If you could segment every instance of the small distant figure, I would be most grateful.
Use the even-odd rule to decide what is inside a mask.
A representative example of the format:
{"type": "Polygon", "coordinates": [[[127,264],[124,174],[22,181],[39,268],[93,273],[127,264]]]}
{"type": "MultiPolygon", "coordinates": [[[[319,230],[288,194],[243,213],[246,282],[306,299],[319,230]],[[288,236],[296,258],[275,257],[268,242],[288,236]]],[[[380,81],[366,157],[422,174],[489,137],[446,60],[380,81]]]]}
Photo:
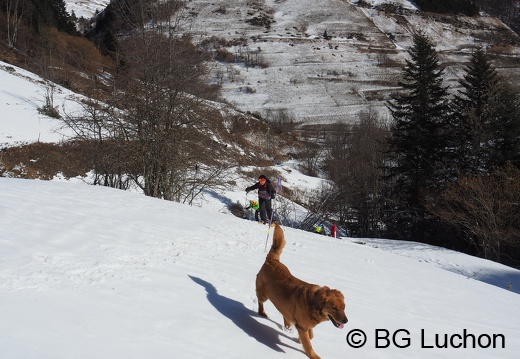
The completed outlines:
{"type": "Polygon", "coordinates": [[[259,219],[259,210],[260,206],[257,200],[250,200],[249,204],[244,208],[247,209],[253,209],[255,212],[255,219],[258,223],[259,219]]]}
{"type": "Polygon", "coordinates": [[[337,238],[337,230],[338,228],[336,224],[334,223],[333,222],[331,229],[331,235],[333,238],[337,238]]]}
{"type": "Polygon", "coordinates": [[[314,231],[319,234],[325,235],[325,232],[324,225],[320,223],[321,224],[317,225],[314,231]]]}
{"type": "Polygon", "coordinates": [[[258,190],[258,202],[260,207],[259,209],[261,221],[265,224],[269,223],[272,218],[272,207],[271,200],[274,200],[276,196],[276,191],[271,184],[268,178],[264,175],[260,175],[257,183],[245,189],[246,193],[253,190],[258,190]]]}

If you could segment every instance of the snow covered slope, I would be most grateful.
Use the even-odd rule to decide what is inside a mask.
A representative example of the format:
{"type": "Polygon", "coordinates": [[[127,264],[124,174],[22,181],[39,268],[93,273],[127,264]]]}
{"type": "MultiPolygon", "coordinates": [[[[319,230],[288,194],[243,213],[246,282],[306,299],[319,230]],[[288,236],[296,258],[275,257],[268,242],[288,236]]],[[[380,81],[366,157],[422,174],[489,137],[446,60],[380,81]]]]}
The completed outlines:
{"type": "MultiPolygon", "coordinates": [[[[63,139],[67,138],[67,133],[59,130],[62,125],[61,121],[39,113],[38,109],[44,105],[47,92],[45,81],[36,75],[18,67],[0,61],[0,147],[18,145],[37,141],[46,142],[58,142],[63,139]]],[[[54,105],[61,110],[67,103],[67,109],[71,110],[78,106],[70,99],[80,96],[60,86],[56,86],[54,92],[54,105]]]]}
{"type": "Polygon", "coordinates": [[[97,12],[101,12],[110,2],[110,0],[65,0],[67,10],[70,14],[74,13],[78,18],[83,17],[88,19],[92,17],[97,12]]]}
{"type": "MultiPolygon", "coordinates": [[[[186,2],[185,15],[190,18],[184,29],[193,33],[195,41],[213,40],[220,44],[237,42],[241,45],[224,47],[233,55],[255,57],[261,66],[246,68],[243,63],[214,62],[213,81],[223,84],[223,97],[243,111],[257,112],[265,116],[270,112],[280,110],[308,124],[356,121],[358,113],[371,105],[384,116],[388,115],[386,101],[397,86],[414,31],[421,30],[431,38],[441,55],[441,62],[446,68],[446,82],[456,89],[464,64],[476,46],[491,48],[496,68],[514,82],[520,81],[520,68],[517,61],[520,39],[498,19],[484,16],[478,18],[441,16],[417,13],[414,3],[408,0],[365,0],[371,7],[361,7],[356,0],[192,0],[186,2]],[[381,11],[379,6],[387,4],[395,6],[391,12],[381,11]]],[[[67,7],[77,13],[87,13],[109,2],[101,0],[81,1],[67,0],[67,7]]]]}
{"type": "MultiPolygon", "coordinates": [[[[270,303],[266,307],[270,320],[256,316],[255,275],[264,261],[267,227],[204,208],[196,208],[118,190],[75,183],[25,180],[0,178],[0,351],[5,359],[26,359],[203,358],[306,358],[297,339],[296,331],[282,331],[283,319],[270,303]]],[[[408,252],[408,258],[344,238],[336,239],[285,228],[287,244],[281,259],[295,275],[306,281],[339,289],[345,294],[350,321],[342,331],[325,322],[315,328],[314,349],[323,358],[476,358],[517,358],[520,347],[520,295],[440,268],[425,259],[433,257],[422,251],[422,262],[408,252]],[[362,338],[361,330],[367,335],[366,345],[359,349],[351,347],[362,338]],[[445,336],[452,339],[448,349],[435,348],[445,342],[445,336]],[[464,342],[466,348],[453,348],[464,342]]],[[[438,251],[434,258],[456,263],[465,271],[476,270],[477,262],[470,263],[454,252],[438,251]]],[[[498,265],[496,271],[504,270],[512,280],[518,280],[518,272],[498,265]]]]}
{"type": "Polygon", "coordinates": [[[403,0],[395,1],[372,1],[373,5],[394,4],[400,6],[391,12],[357,5],[357,1],[323,0],[224,0],[216,1],[194,0],[187,3],[187,12],[194,18],[188,28],[202,39],[218,39],[219,43],[239,41],[240,45],[225,48],[237,57],[246,54],[259,60],[260,66],[246,68],[240,63],[216,63],[215,79],[222,82],[225,98],[240,109],[265,114],[269,111],[284,110],[305,123],[349,122],[357,120],[357,114],[370,104],[386,115],[386,101],[397,86],[412,38],[413,32],[421,30],[431,38],[442,55],[441,62],[446,68],[446,82],[457,87],[463,66],[476,46],[496,45],[498,35],[510,37],[497,55],[495,66],[513,78],[520,75],[519,67],[510,62],[518,53],[518,46],[508,40],[519,38],[499,21],[489,17],[476,18],[423,15],[416,12],[413,2],[403,0]]]}

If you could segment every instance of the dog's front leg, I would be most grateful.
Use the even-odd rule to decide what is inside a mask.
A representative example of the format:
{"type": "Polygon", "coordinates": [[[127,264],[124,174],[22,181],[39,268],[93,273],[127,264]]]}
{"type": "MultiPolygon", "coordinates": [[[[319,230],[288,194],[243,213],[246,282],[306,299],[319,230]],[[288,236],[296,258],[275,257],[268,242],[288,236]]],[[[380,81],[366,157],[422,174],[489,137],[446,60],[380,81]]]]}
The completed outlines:
{"type": "Polygon", "coordinates": [[[310,334],[313,334],[312,329],[310,330],[305,330],[297,326],[297,328],[299,335],[299,339],[301,343],[303,346],[305,353],[312,359],[321,359],[315,352],[312,347],[310,334]]]}

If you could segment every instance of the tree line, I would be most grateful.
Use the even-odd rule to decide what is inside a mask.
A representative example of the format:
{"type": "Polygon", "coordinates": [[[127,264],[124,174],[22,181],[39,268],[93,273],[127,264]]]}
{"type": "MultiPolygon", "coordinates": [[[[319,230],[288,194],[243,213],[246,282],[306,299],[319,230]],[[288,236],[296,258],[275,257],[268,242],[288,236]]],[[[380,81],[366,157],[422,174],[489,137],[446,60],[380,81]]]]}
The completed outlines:
{"type": "Polygon", "coordinates": [[[46,27],[53,27],[60,31],[73,35],[77,35],[76,27],[72,16],[67,12],[64,0],[0,0],[0,8],[6,17],[5,23],[8,35],[8,43],[10,47],[14,47],[16,43],[19,30],[22,25],[32,28],[36,32],[41,33],[42,29],[46,27]]]}
{"type": "Polygon", "coordinates": [[[370,109],[359,114],[359,120],[355,125],[337,124],[329,131],[326,141],[327,153],[323,168],[334,185],[323,199],[322,215],[337,222],[357,236],[370,236],[414,240],[453,248],[505,263],[519,265],[520,255],[520,98],[518,90],[499,75],[483,49],[479,48],[474,51],[460,81],[460,89],[453,93],[443,82],[444,69],[432,41],[421,32],[415,34],[399,83],[401,90],[394,94],[387,105],[392,118],[390,123],[381,120],[379,115],[370,109]]]}
{"type": "Polygon", "coordinates": [[[65,0],[0,0],[0,45],[3,51],[4,60],[33,72],[48,80],[46,86],[50,93],[44,106],[44,112],[54,116],[58,116],[52,102],[52,94],[54,83],[59,84],[79,92],[83,83],[88,82],[88,77],[93,76],[111,61],[108,57],[103,57],[93,43],[82,37],[76,29],[75,17],[67,13],[65,0]]]}
{"type": "Polygon", "coordinates": [[[190,36],[178,31],[181,8],[178,1],[155,2],[128,2],[115,9],[120,17],[128,17],[127,32],[117,40],[117,46],[111,55],[118,61],[110,76],[98,82],[99,87],[91,89],[93,95],[87,99],[80,99],[81,110],[63,114],[64,125],[76,133],[76,139],[90,143],[95,184],[125,189],[138,188],[148,196],[192,204],[193,199],[205,189],[221,187],[224,173],[230,166],[227,162],[226,147],[207,134],[224,125],[217,111],[207,104],[207,99],[214,99],[219,90],[206,79],[209,74],[206,64],[209,54],[194,45],[190,36]],[[95,95],[97,90],[106,95],[102,96],[95,95]]]}
{"type": "Polygon", "coordinates": [[[478,15],[480,8],[474,0],[413,0],[417,7],[423,11],[431,12],[446,13],[460,13],[469,16],[473,16],[478,15]]]}

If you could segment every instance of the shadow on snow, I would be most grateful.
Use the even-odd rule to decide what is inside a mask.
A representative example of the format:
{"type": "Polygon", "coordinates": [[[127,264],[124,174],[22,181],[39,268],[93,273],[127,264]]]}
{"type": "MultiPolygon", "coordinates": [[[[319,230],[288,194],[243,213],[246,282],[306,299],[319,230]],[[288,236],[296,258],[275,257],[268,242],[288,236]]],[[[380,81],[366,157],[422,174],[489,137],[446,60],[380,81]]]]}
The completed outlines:
{"type": "MultiPolygon", "coordinates": [[[[262,318],[257,313],[245,307],[244,304],[219,294],[214,286],[210,283],[197,277],[189,276],[194,282],[205,288],[208,300],[220,313],[232,321],[238,327],[251,337],[270,348],[279,352],[285,352],[282,347],[286,347],[298,351],[303,351],[284,343],[280,339],[281,336],[296,342],[298,341],[275,329],[257,321],[254,317],[262,318]]],[[[277,324],[280,329],[281,325],[277,324]]]]}

